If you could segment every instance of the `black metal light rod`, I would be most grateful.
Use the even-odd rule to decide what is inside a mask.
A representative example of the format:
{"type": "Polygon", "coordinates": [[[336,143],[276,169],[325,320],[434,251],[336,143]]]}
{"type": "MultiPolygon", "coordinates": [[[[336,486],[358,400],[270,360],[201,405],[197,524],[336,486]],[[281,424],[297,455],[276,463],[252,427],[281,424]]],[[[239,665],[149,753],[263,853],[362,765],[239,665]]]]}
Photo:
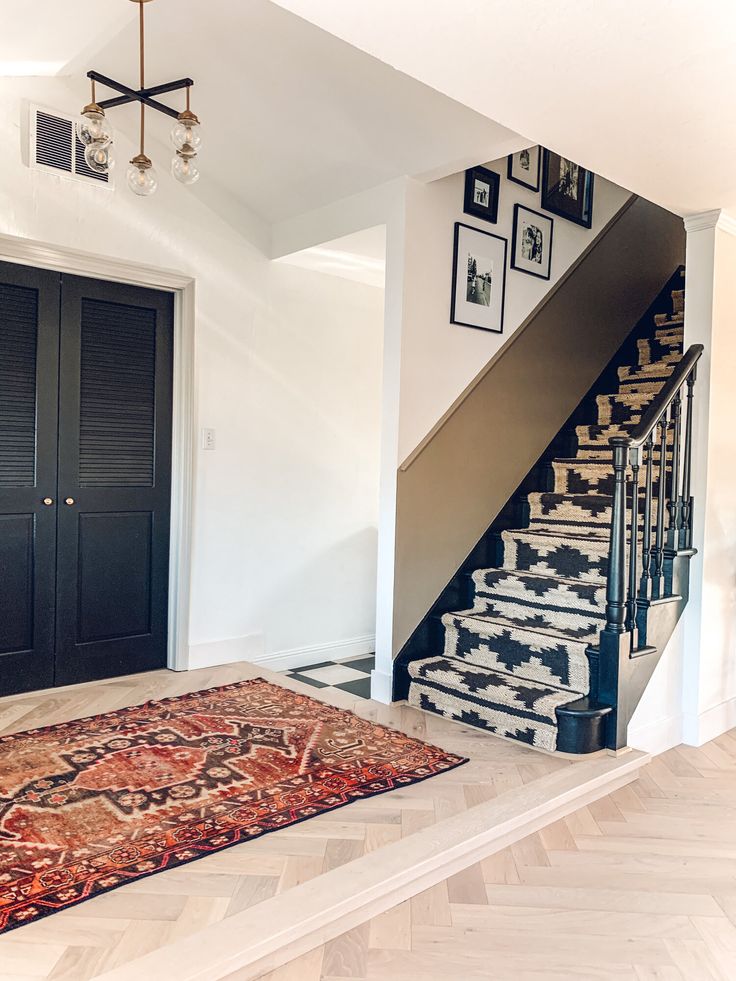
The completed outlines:
{"type": "Polygon", "coordinates": [[[151,108],[174,118],[178,117],[179,111],[155,100],[150,96],[193,86],[194,82],[188,78],[178,80],[151,87],[135,90],[93,70],[87,73],[87,77],[96,82],[121,93],[122,96],[97,103],[104,109],[134,102],[140,102],[151,108]]]}

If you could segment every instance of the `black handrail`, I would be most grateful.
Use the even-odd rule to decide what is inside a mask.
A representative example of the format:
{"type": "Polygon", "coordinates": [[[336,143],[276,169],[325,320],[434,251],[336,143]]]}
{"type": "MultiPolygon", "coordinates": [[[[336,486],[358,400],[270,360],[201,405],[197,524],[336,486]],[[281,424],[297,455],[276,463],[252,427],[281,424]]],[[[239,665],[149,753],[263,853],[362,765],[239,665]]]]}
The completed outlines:
{"type": "Polygon", "coordinates": [[[664,412],[674,400],[703,353],[705,347],[699,343],[690,346],[667,381],[643,416],[639,424],[626,436],[611,437],[609,441],[612,445],[623,444],[629,447],[641,447],[658,424],[664,412]]]}

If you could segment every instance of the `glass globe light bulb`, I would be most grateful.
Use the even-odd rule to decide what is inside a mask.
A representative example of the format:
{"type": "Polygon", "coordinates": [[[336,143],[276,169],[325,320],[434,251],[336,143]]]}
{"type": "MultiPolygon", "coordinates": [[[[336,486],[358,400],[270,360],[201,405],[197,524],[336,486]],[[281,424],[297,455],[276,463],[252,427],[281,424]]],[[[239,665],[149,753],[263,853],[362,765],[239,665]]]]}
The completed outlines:
{"type": "Polygon", "coordinates": [[[136,194],[140,196],[149,196],[154,193],[158,185],[158,181],[156,173],[149,159],[142,154],[130,161],[131,165],[127,172],[127,182],[130,189],[136,194]]]}
{"type": "Polygon", "coordinates": [[[190,148],[190,155],[196,154],[201,144],[201,137],[200,124],[198,118],[192,112],[186,111],[179,115],[178,119],[171,132],[171,142],[177,151],[183,151],[185,147],[190,148]]]}
{"type": "Polygon", "coordinates": [[[96,173],[105,174],[109,172],[114,166],[114,159],[112,155],[112,143],[95,141],[86,146],[84,153],[85,161],[88,167],[96,173]]]}
{"type": "Polygon", "coordinates": [[[93,103],[84,108],[77,126],[78,137],[83,144],[87,146],[94,142],[106,144],[112,140],[112,129],[102,109],[93,103]]]}
{"type": "Polygon", "coordinates": [[[184,185],[191,185],[197,182],[200,177],[200,172],[195,162],[195,155],[178,152],[172,160],[171,171],[175,179],[184,185]]]}

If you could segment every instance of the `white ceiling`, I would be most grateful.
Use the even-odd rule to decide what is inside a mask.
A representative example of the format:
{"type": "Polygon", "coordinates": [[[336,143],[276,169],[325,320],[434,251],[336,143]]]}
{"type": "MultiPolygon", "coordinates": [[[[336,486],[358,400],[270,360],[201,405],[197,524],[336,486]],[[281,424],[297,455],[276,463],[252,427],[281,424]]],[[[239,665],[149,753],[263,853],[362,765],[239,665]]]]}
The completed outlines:
{"type": "Polygon", "coordinates": [[[0,33],[0,76],[55,75],[62,73],[74,58],[99,45],[99,39],[117,32],[137,15],[137,7],[130,3],[90,0],[2,0],[2,29],[0,33]]]}
{"type": "Polygon", "coordinates": [[[537,142],[549,146],[679,214],[736,206],[736,4],[731,0],[568,0],[564,2],[487,0],[317,0],[276,0],[279,4],[466,105],[537,142]]]}
{"type": "Polygon", "coordinates": [[[365,229],[280,258],[275,261],[336,276],[380,288],[385,286],[386,229],[383,224],[372,228],[365,229]]]}
{"type": "MultiPolygon", "coordinates": [[[[204,195],[211,190],[270,223],[298,215],[407,174],[446,173],[505,152],[510,139],[519,143],[517,135],[265,0],[157,0],[146,5],[146,82],[152,84],[189,75],[196,80],[191,106],[203,120],[202,179],[193,192],[204,195]]],[[[16,7],[13,38],[0,51],[7,60],[63,61],[80,106],[89,94],[84,72],[90,67],[131,85],[137,81],[137,5],[123,0],[42,0],[40,17],[37,2],[9,0],[16,7]],[[48,13],[50,29],[38,30],[38,21],[48,13]]],[[[111,121],[128,135],[136,134],[138,107],[128,106],[111,111],[111,121]]],[[[148,113],[151,140],[167,141],[170,120],[160,114],[148,113]]],[[[171,105],[182,104],[181,92],[168,96],[171,105]]]]}

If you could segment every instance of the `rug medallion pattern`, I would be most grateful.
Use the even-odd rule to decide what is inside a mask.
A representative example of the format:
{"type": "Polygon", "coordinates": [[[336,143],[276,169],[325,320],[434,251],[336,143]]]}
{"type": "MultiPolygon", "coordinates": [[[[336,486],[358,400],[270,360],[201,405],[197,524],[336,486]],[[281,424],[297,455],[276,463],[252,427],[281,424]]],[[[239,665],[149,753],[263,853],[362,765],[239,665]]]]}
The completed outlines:
{"type": "Polygon", "coordinates": [[[0,933],[146,876],[166,870],[360,799],[412,784],[464,763],[464,759],[357,716],[259,679],[255,679],[0,738],[0,933]]]}

